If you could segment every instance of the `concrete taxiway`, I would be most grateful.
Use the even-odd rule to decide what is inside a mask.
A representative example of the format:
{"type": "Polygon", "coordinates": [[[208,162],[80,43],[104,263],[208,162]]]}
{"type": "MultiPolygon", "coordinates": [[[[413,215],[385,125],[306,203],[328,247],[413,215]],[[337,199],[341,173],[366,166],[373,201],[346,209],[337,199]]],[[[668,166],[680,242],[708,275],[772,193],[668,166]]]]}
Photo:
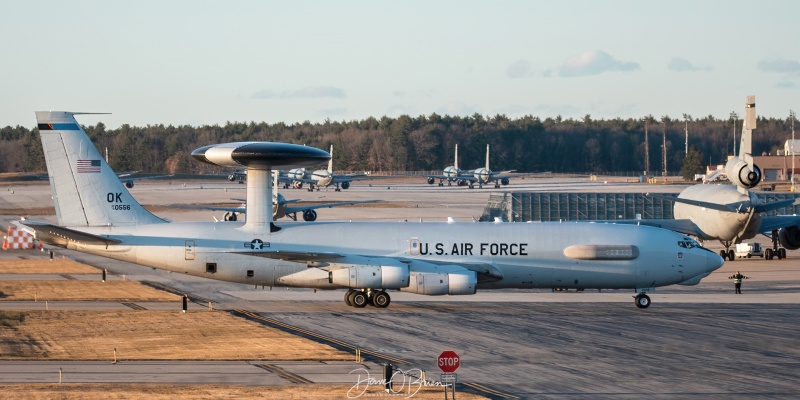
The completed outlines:
{"type": "MultiPolygon", "coordinates": [[[[109,270],[115,276],[125,274],[128,279],[160,283],[214,303],[214,310],[247,310],[261,316],[357,346],[394,359],[398,369],[427,371],[429,379],[439,379],[436,358],[443,350],[455,350],[461,357],[458,380],[494,390],[489,397],[508,398],[797,398],[800,393],[800,251],[790,251],[788,260],[749,259],[730,262],[695,286],[674,286],[656,289],[650,309],[636,309],[630,291],[552,292],[548,290],[513,290],[481,292],[473,296],[428,297],[394,292],[389,309],[353,309],[342,302],[343,291],[265,288],[195,278],[68,251],[60,251],[68,257],[109,270]],[[750,277],[743,285],[743,294],[735,295],[729,276],[738,270],[750,277]]],[[[259,385],[290,384],[306,380],[316,382],[354,382],[348,368],[357,368],[356,362],[328,365],[319,363],[227,362],[123,362],[120,366],[93,362],[70,364],[72,382],[143,382],[156,375],[161,383],[239,383],[259,385]],[[269,370],[255,365],[261,363],[281,368],[269,370]]],[[[343,200],[377,198],[393,203],[384,207],[320,210],[320,219],[380,219],[417,218],[442,220],[458,209],[457,219],[480,215],[491,190],[438,187],[409,183],[405,190],[401,185],[358,189],[358,184],[343,192],[319,192],[343,200]]],[[[0,362],[0,382],[24,382],[28,379],[55,379],[59,362],[0,362]]],[[[148,185],[137,184],[133,195],[161,199],[147,204],[175,204],[182,200],[180,191],[158,190],[148,195],[148,185]]],[[[127,306],[112,302],[56,302],[63,310],[127,306]]],[[[42,304],[30,302],[0,302],[0,309],[41,309],[42,304]]],[[[146,309],[179,308],[179,304],[138,302],[146,309]]],[[[288,198],[319,196],[318,192],[283,191],[288,198]]],[[[169,209],[166,218],[181,219],[190,215],[169,209]]],[[[379,359],[367,357],[373,371],[380,371],[379,359]]],[[[49,188],[42,186],[46,193],[29,195],[49,201],[49,188]]],[[[209,218],[210,212],[191,212],[191,216],[209,218]]],[[[189,312],[203,312],[203,304],[192,305],[189,312]]],[[[209,199],[213,196],[198,196],[199,188],[190,197],[209,199]]],[[[719,251],[719,244],[706,243],[712,250],[719,251]]],[[[562,183],[594,187],[584,182],[562,183]]],[[[216,183],[236,187],[236,183],[216,183]]]]}

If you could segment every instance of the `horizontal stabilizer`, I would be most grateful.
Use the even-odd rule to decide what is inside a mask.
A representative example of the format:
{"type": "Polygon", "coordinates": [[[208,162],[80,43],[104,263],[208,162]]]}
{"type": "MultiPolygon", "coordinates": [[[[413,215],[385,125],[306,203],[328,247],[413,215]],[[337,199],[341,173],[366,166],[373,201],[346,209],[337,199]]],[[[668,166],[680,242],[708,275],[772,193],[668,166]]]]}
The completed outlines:
{"type": "Polygon", "coordinates": [[[99,245],[103,244],[108,245],[121,243],[121,241],[114,239],[75,230],[45,223],[25,220],[18,222],[34,230],[37,234],[37,239],[47,241],[43,236],[64,239],[72,241],[95,245],[99,245]]]}
{"type": "Polygon", "coordinates": [[[682,203],[719,211],[737,213],[743,213],[747,211],[747,209],[743,207],[743,203],[722,204],[681,198],[656,194],[649,194],[648,192],[647,196],[655,198],[665,199],[664,200],[682,203]]]}

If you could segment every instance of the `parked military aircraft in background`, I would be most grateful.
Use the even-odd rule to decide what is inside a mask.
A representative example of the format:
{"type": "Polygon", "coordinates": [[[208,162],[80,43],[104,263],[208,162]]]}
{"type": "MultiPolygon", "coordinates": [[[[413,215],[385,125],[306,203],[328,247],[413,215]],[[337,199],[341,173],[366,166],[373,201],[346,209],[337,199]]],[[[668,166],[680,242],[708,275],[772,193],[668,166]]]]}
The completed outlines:
{"type": "MultiPolygon", "coordinates": [[[[298,199],[287,200],[282,194],[274,190],[273,203],[273,220],[275,220],[287,217],[297,222],[297,214],[300,213],[304,221],[312,222],[317,219],[317,209],[338,207],[343,206],[378,202],[378,200],[370,200],[316,204],[310,205],[291,205],[302,201],[298,199]]],[[[216,211],[224,211],[223,220],[233,222],[239,220],[239,214],[246,214],[246,199],[231,199],[239,202],[243,204],[238,207],[212,206],[187,206],[188,208],[197,209],[202,209],[216,211]]],[[[277,187],[279,179],[278,171],[273,171],[273,177],[274,187],[277,187]]]]}
{"type": "Polygon", "coordinates": [[[762,202],[752,190],[758,185],[762,178],[762,173],[759,167],[753,163],[752,150],[752,134],[756,127],[755,96],[747,96],[739,156],[730,159],[725,166],[725,173],[732,184],[699,184],[686,188],[676,197],[652,194],[650,196],[674,201],[674,220],[648,220],[626,221],[663,227],[694,236],[704,240],[719,240],[726,248],[720,251],[721,256],[731,261],[735,260],[735,253],[731,246],[764,233],[772,239],[773,248],[765,250],[765,258],[770,259],[777,257],[781,259],[786,257],[786,249],[794,250],[800,248],[800,216],[769,216],[765,213],[793,205],[795,201],[791,199],[767,203],[762,202]]]}
{"type": "Polygon", "coordinates": [[[459,186],[467,186],[471,189],[477,184],[481,189],[486,184],[494,183],[494,188],[500,188],[501,184],[505,186],[510,184],[510,177],[519,178],[544,174],[548,172],[536,173],[510,174],[516,170],[496,171],[492,171],[489,166],[490,151],[490,147],[487,143],[486,152],[485,167],[479,168],[473,170],[463,171],[458,168],[458,146],[455,147],[455,161],[453,166],[446,167],[441,175],[427,175],[427,183],[433,185],[439,178],[439,186],[443,186],[445,179],[450,186],[454,181],[459,186]]]}
{"type": "Polygon", "coordinates": [[[347,289],[344,302],[355,307],[387,307],[391,301],[387,290],[397,290],[426,295],[470,295],[481,289],[522,288],[625,288],[635,290],[636,306],[646,309],[651,302],[647,292],[662,285],[695,284],[723,264],[722,258],[679,233],[647,226],[591,223],[552,223],[526,224],[496,223],[320,222],[313,224],[297,222],[273,223],[271,170],[307,167],[330,159],[328,152],[291,144],[264,142],[241,142],[204,146],[191,153],[199,161],[225,167],[247,167],[247,222],[167,222],[144,209],[131,195],[104,160],[70,112],[36,112],[53,195],[58,224],[21,220],[20,226],[35,234],[36,238],[50,244],[166,270],[209,278],[252,285],[301,287],[323,289],[347,289]],[[79,171],[81,160],[101,160],[99,171],[79,171]]]}
{"type": "Polygon", "coordinates": [[[308,184],[308,190],[311,191],[315,190],[319,191],[320,187],[324,187],[335,186],[336,193],[344,189],[348,189],[353,181],[364,180],[370,180],[391,178],[386,176],[369,176],[366,174],[336,174],[333,170],[333,161],[332,157],[333,151],[333,144],[330,148],[331,159],[328,162],[327,169],[320,169],[309,172],[306,168],[296,168],[288,171],[279,178],[285,190],[291,187],[298,189],[302,188],[304,184],[308,184]]]}
{"type": "Polygon", "coordinates": [[[467,175],[462,175],[462,171],[458,168],[458,146],[456,143],[455,148],[454,165],[445,167],[440,175],[427,175],[427,183],[431,185],[435,183],[437,178],[439,182],[438,186],[444,186],[444,181],[448,181],[447,182],[449,186],[454,182],[460,185],[464,185],[462,179],[467,177],[467,175]]]}

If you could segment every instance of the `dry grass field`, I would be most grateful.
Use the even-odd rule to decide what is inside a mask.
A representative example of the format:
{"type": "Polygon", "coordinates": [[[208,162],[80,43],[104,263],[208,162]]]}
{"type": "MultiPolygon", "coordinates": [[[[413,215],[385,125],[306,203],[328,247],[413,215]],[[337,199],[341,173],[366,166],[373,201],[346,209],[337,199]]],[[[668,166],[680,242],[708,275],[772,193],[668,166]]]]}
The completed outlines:
{"type": "Polygon", "coordinates": [[[52,280],[0,281],[0,301],[113,301],[180,301],[180,296],[142,285],[138,282],[114,280],[100,281],[101,277],[98,273],[97,280],[88,281],[84,280],[52,280]]]}
{"type": "Polygon", "coordinates": [[[225,312],[196,312],[132,311],[0,311],[0,358],[18,360],[112,360],[114,347],[119,361],[130,360],[352,360],[354,356],[325,345],[233,316],[225,312]]]}
{"type": "Polygon", "coordinates": [[[97,274],[101,274],[100,270],[94,267],[71,260],[65,259],[56,259],[52,260],[46,259],[5,259],[0,261],[0,274],[97,274]]]}
{"type": "MultiPolygon", "coordinates": [[[[347,399],[350,387],[342,385],[263,386],[205,385],[167,385],[133,384],[32,384],[28,385],[0,385],[0,399],[25,399],[36,400],[55,399],[70,400],[97,399],[101,400],[110,399],[152,400],[183,399],[271,399],[293,400],[314,399],[347,399]]],[[[390,394],[384,392],[380,386],[372,386],[359,398],[408,398],[408,393],[390,394]]],[[[421,390],[409,398],[422,400],[443,398],[442,389],[429,387],[421,390]]],[[[466,400],[485,399],[485,397],[472,394],[457,393],[457,398],[466,400]]],[[[352,398],[361,391],[351,392],[352,398]]]]}

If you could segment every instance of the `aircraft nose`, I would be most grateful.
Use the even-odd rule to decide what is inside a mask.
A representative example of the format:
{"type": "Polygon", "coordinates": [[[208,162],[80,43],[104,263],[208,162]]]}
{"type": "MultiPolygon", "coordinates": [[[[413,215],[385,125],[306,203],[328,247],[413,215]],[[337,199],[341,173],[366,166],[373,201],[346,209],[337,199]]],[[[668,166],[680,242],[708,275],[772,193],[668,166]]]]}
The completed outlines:
{"type": "Polygon", "coordinates": [[[720,255],[710,251],[707,251],[706,260],[707,258],[706,267],[708,272],[711,272],[721,267],[724,263],[724,259],[720,255]]]}

